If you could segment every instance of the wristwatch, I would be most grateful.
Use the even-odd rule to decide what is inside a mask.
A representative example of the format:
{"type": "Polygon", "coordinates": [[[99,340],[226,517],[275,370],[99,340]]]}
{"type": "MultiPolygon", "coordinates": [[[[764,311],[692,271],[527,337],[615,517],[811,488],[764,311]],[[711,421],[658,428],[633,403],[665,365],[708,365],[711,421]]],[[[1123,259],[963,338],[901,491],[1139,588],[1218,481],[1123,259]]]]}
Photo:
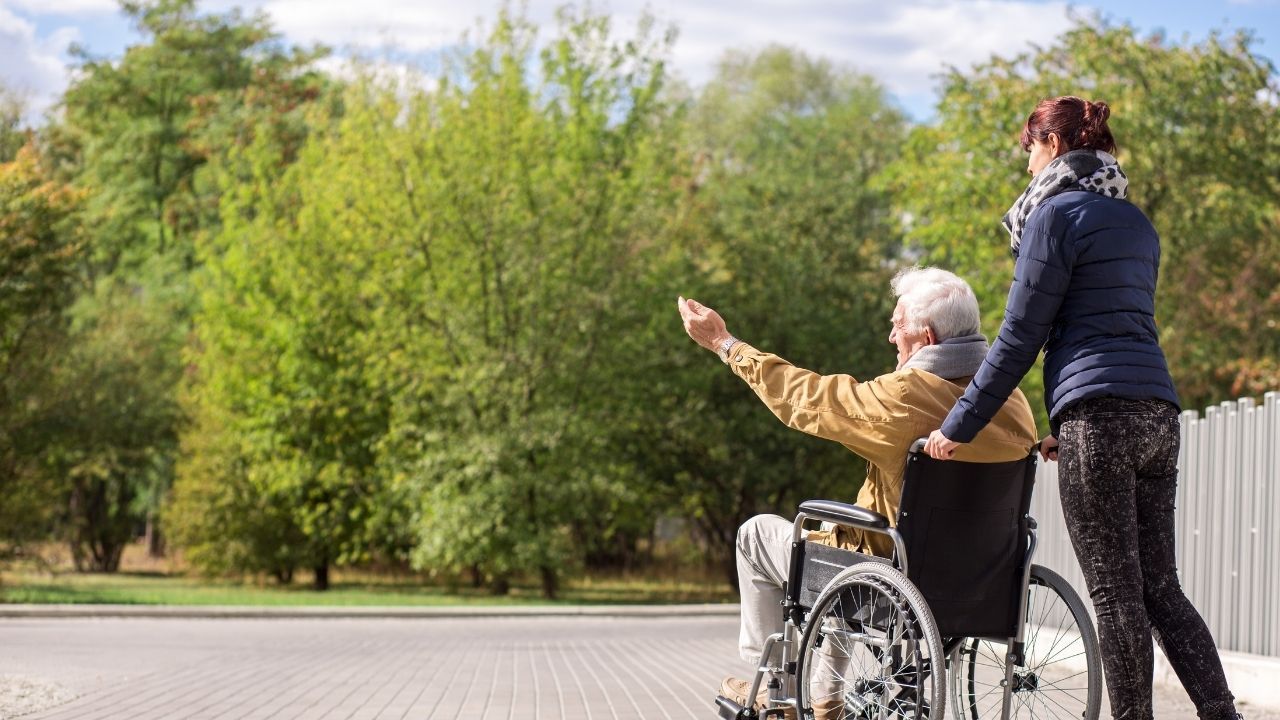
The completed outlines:
{"type": "Polygon", "coordinates": [[[721,343],[717,351],[721,360],[727,364],[729,359],[729,352],[733,345],[740,341],[734,337],[730,336],[721,343]]]}

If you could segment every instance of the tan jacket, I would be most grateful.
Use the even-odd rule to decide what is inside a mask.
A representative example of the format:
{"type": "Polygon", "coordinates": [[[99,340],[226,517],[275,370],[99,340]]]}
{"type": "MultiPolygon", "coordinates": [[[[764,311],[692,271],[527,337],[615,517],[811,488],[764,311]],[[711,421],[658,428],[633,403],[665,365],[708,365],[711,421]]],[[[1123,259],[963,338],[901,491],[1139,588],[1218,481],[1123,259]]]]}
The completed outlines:
{"type": "MultiPolygon", "coordinates": [[[[863,383],[848,375],[823,375],[794,366],[779,357],[740,342],[731,347],[728,363],[733,372],[746,381],[770,410],[788,427],[839,443],[868,461],[868,474],[855,502],[879,513],[896,525],[907,455],[912,442],[938,429],[957,399],[963,394],[970,378],[945,379],[918,369],[899,370],[863,383]]],[[[1007,462],[1025,457],[1038,440],[1032,412],[1022,392],[1015,389],[1008,401],[972,442],[958,446],[954,459],[975,462],[1007,462]]],[[[833,539],[829,533],[812,533],[809,539],[888,557],[893,547],[887,536],[841,527],[833,539]]]]}

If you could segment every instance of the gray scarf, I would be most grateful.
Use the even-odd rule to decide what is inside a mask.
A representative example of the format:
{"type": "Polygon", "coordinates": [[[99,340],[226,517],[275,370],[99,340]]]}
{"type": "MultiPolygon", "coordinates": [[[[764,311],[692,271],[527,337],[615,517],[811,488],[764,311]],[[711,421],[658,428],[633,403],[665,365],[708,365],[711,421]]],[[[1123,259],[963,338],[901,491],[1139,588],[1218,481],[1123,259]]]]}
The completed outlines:
{"type": "Polygon", "coordinates": [[[1114,198],[1125,199],[1129,182],[1113,156],[1101,150],[1080,149],[1070,151],[1054,159],[1030,181],[1028,186],[1002,218],[1002,223],[1011,236],[1011,247],[1013,254],[1017,255],[1024,228],[1033,210],[1050,197],[1068,190],[1083,190],[1114,198]]]}
{"type": "Polygon", "coordinates": [[[987,354],[989,348],[986,338],[981,333],[952,338],[921,348],[908,359],[901,369],[916,368],[933,374],[947,380],[968,377],[976,374],[987,354]]]}

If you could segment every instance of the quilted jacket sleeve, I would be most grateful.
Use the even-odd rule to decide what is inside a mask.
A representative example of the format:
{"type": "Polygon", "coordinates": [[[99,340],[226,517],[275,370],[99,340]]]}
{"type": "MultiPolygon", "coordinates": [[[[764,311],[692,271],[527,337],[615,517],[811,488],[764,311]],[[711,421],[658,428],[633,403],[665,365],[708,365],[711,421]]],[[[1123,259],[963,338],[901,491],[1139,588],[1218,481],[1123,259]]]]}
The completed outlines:
{"type": "Polygon", "coordinates": [[[1008,297],[1002,326],[980,369],[946,418],[941,429],[946,437],[956,442],[969,443],[1000,409],[1035,361],[1046,342],[1069,285],[1073,258],[1064,238],[1066,231],[1060,214],[1050,205],[1043,205],[1034,212],[1025,228],[1015,266],[1015,276],[1008,297]]]}

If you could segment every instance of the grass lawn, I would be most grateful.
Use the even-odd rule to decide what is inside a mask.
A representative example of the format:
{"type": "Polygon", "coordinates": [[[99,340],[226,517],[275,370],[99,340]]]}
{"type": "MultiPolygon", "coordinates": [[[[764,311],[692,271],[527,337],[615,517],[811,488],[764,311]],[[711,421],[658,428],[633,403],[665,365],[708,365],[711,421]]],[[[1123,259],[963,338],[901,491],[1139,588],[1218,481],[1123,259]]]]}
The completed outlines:
{"type": "Polygon", "coordinates": [[[166,562],[141,559],[140,552],[131,548],[122,562],[122,572],[110,574],[71,572],[65,562],[55,562],[43,568],[23,563],[0,572],[0,603],[164,604],[169,605],[360,606],[533,605],[560,604],[703,603],[736,602],[724,579],[708,574],[698,578],[687,572],[662,577],[656,573],[570,578],[564,581],[559,598],[551,602],[541,597],[539,585],[513,583],[509,596],[495,596],[485,589],[451,588],[432,584],[420,577],[381,575],[356,571],[332,570],[330,589],[321,593],[310,589],[310,577],[305,575],[286,587],[270,581],[207,579],[189,573],[166,562]]]}
{"type": "Polygon", "coordinates": [[[102,574],[61,573],[56,575],[8,571],[0,577],[0,603],[85,603],[199,605],[294,605],[378,606],[504,605],[735,602],[725,583],[699,583],[626,577],[602,579],[583,578],[566,582],[557,601],[543,599],[537,586],[513,586],[508,596],[495,596],[482,589],[450,589],[408,580],[394,581],[343,580],[332,582],[329,590],[317,593],[305,584],[286,586],[194,578],[181,575],[158,575],[130,573],[102,574]]]}

